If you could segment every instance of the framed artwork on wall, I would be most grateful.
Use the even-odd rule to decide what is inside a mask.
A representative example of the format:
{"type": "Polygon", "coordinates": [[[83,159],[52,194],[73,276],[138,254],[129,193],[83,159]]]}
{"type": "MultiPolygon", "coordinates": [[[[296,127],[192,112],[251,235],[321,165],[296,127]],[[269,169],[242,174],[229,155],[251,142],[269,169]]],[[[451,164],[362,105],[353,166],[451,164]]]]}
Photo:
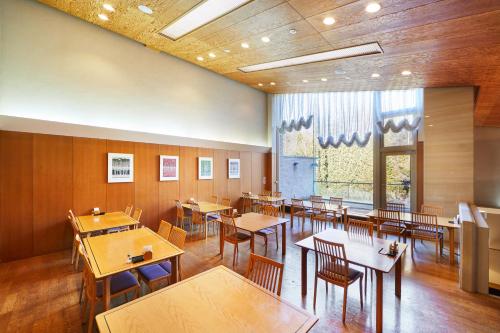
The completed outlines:
{"type": "Polygon", "coordinates": [[[134,158],[133,154],[113,153],[108,153],[108,183],[115,183],[134,182],[134,158]]]}
{"type": "Polygon", "coordinates": [[[198,160],[198,175],[200,180],[213,179],[213,158],[211,157],[199,157],[198,160]]]}
{"type": "Polygon", "coordinates": [[[239,179],[240,177],[240,159],[228,159],[228,178],[231,179],[239,179]]]}
{"type": "Polygon", "coordinates": [[[177,156],[160,155],[160,181],[172,181],[179,180],[179,157],[177,156]]]}

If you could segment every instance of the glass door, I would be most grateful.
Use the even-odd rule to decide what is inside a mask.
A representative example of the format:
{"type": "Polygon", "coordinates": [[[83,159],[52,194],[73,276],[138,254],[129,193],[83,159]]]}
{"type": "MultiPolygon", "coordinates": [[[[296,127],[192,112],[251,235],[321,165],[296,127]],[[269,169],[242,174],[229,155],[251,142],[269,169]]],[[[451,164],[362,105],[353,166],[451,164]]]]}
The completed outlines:
{"type": "Polygon", "coordinates": [[[416,167],[415,154],[412,152],[397,152],[393,153],[385,153],[382,157],[382,182],[381,191],[382,207],[385,207],[387,202],[393,202],[405,204],[405,211],[409,212],[413,210],[416,204],[416,167]]]}

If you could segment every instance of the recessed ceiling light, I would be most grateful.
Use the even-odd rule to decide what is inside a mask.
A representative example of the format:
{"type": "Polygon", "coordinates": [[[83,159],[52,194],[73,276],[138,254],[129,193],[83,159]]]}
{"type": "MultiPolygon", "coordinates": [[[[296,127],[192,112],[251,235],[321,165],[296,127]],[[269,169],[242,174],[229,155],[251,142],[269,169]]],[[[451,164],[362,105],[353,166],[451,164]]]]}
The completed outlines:
{"type": "Polygon", "coordinates": [[[430,118],[430,116],[429,115],[425,115],[425,118],[430,118]]]}
{"type": "Polygon", "coordinates": [[[431,124],[427,126],[432,127],[434,126],[431,124]]]}
{"type": "Polygon", "coordinates": [[[242,44],[241,42],[241,47],[244,48],[249,48],[250,47],[248,43],[244,42],[242,44]]]}
{"type": "Polygon", "coordinates": [[[346,74],[346,71],[339,69],[338,69],[333,72],[337,75],[341,75],[346,74]]]}
{"type": "Polygon", "coordinates": [[[378,12],[381,8],[380,4],[376,3],[377,2],[372,2],[367,5],[365,9],[367,13],[373,13],[378,12]]]}
{"type": "Polygon", "coordinates": [[[325,82],[329,80],[326,78],[321,78],[321,81],[325,82]]]}
{"type": "Polygon", "coordinates": [[[204,61],[204,58],[202,56],[198,56],[195,58],[199,61],[204,61]]]}
{"type": "Polygon", "coordinates": [[[242,6],[251,1],[252,0],[226,0],[222,1],[218,0],[207,0],[202,2],[180,17],[162,29],[160,33],[165,36],[174,40],[178,39],[198,28],[199,28],[221,17],[242,6]]]}
{"type": "Polygon", "coordinates": [[[230,53],[231,51],[228,49],[227,49],[222,50],[226,53],[230,53]]]}
{"type": "Polygon", "coordinates": [[[104,14],[100,13],[102,14],[98,14],[98,16],[101,20],[106,21],[110,20],[109,19],[107,15],[105,14],[104,14]]]}
{"type": "Polygon", "coordinates": [[[380,76],[380,74],[376,73],[374,73],[370,76],[373,78],[379,78],[380,76]]]}
{"type": "Polygon", "coordinates": [[[114,12],[115,10],[113,6],[109,4],[105,3],[104,5],[103,3],[103,8],[111,12],[114,12]]]}
{"type": "Polygon", "coordinates": [[[270,85],[274,86],[276,83],[274,82],[270,82],[270,85]]]}
{"type": "Polygon", "coordinates": [[[293,35],[297,33],[297,30],[295,29],[291,29],[290,28],[289,33],[293,35]]]}
{"type": "Polygon", "coordinates": [[[349,58],[357,56],[376,54],[384,53],[377,42],[373,43],[361,45],[340,49],[291,58],[259,64],[252,65],[239,68],[240,71],[247,72],[252,72],[277,68],[292,66],[311,63],[345,58],[349,58]]]}
{"type": "Polygon", "coordinates": [[[351,78],[347,76],[345,78],[346,80],[350,80],[351,78]]]}
{"type": "Polygon", "coordinates": [[[412,72],[408,70],[405,70],[400,73],[404,76],[408,76],[412,74],[412,72]]]}
{"type": "Polygon", "coordinates": [[[216,57],[215,53],[211,52],[208,54],[210,58],[215,58],[216,57]]]}
{"type": "Polygon", "coordinates": [[[143,5],[139,5],[138,8],[140,11],[146,14],[151,15],[153,12],[153,10],[147,6],[143,5]]]}
{"type": "Polygon", "coordinates": [[[303,79],[302,81],[303,83],[307,83],[310,82],[306,79],[303,79]]]}
{"type": "Polygon", "coordinates": [[[266,36],[263,36],[261,39],[262,42],[266,43],[270,42],[270,38],[266,36]]]}
{"type": "Polygon", "coordinates": [[[335,23],[335,19],[332,17],[327,17],[323,19],[323,24],[328,25],[333,25],[335,23]]]}
{"type": "Polygon", "coordinates": [[[264,85],[262,83],[258,83],[258,86],[262,87],[264,85]]]}

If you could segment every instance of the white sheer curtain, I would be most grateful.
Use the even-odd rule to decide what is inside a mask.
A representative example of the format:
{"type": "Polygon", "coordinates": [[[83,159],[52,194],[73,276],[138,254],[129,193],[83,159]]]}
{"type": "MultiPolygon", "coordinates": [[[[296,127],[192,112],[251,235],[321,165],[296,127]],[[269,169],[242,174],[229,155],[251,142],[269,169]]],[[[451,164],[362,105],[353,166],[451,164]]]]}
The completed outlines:
{"type": "Polygon", "coordinates": [[[418,129],[421,122],[423,110],[423,89],[412,89],[410,90],[398,90],[375,92],[375,113],[377,117],[376,125],[379,131],[384,134],[390,131],[397,133],[403,130],[413,131],[418,129]]]}
{"type": "Polygon", "coordinates": [[[311,96],[314,94],[278,94],[273,96],[272,100],[273,120],[273,127],[279,129],[282,134],[286,131],[290,132],[294,130],[298,131],[304,128],[309,129],[313,122],[313,111],[317,109],[317,99],[311,96]]]}

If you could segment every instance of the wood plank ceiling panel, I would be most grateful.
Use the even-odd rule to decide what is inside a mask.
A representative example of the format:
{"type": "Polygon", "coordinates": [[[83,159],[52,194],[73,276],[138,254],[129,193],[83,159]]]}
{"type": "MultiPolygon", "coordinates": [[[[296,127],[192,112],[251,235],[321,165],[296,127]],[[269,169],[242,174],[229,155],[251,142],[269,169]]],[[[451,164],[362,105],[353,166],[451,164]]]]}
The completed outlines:
{"type": "Polygon", "coordinates": [[[488,0],[374,0],[382,6],[378,13],[366,13],[365,7],[369,1],[363,0],[287,0],[255,0],[175,41],[166,38],[158,33],[164,27],[201,2],[201,0],[152,0],[147,3],[153,11],[152,15],[143,14],[137,8],[141,1],[106,1],[115,6],[115,12],[107,13],[109,21],[99,20],[97,14],[106,12],[102,7],[104,1],[50,0],[38,1],[135,40],[151,48],[168,53],[268,93],[394,89],[462,85],[479,87],[475,118],[477,124],[500,126],[500,96],[499,92],[500,76],[489,74],[497,71],[500,40],[500,2],[488,0]],[[367,56],[251,73],[242,73],[237,69],[242,66],[310,54],[375,41],[379,42],[384,51],[383,55],[367,56]],[[336,23],[327,27],[321,22],[328,16],[335,17],[336,23]],[[400,73],[403,68],[412,71],[412,77],[402,77],[400,73]],[[382,76],[377,80],[371,79],[370,75],[375,71],[382,76]],[[266,44],[260,40],[265,35],[272,41],[266,44]],[[247,50],[241,47],[242,41],[251,44],[247,50]],[[211,59],[207,53],[213,53],[217,56],[211,59]],[[205,60],[197,61],[197,56],[202,56],[205,60]],[[290,29],[295,29],[296,34],[290,34],[290,29]],[[320,78],[328,78],[325,83],[320,78]]]}

